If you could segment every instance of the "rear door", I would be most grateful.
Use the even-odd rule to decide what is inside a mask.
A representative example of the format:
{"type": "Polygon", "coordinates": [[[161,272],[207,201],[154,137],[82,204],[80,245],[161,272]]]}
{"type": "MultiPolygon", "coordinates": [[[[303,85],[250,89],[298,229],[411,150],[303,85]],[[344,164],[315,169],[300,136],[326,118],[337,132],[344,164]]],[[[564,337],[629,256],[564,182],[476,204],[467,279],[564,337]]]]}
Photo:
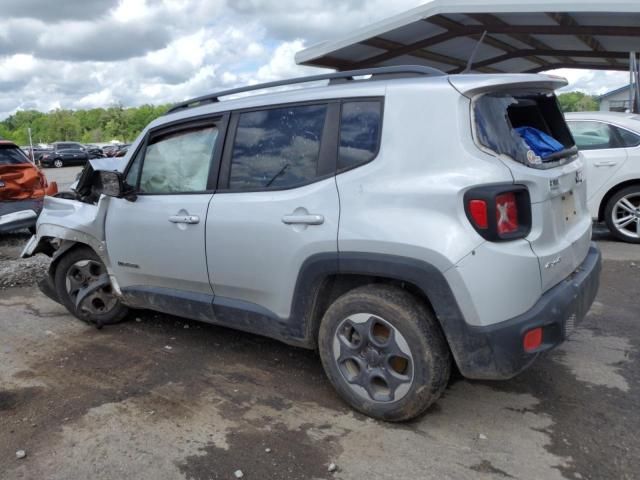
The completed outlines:
{"type": "Polygon", "coordinates": [[[592,120],[568,120],[568,124],[575,140],[576,144],[583,154],[586,166],[587,195],[588,201],[622,168],[628,158],[628,153],[624,145],[620,130],[608,123],[592,120]]]}
{"type": "Polygon", "coordinates": [[[246,111],[234,114],[230,122],[230,140],[226,146],[220,176],[220,185],[211,203],[206,228],[207,262],[213,287],[216,293],[215,304],[263,312],[266,316],[289,317],[298,275],[306,261],[316,254],[328,255],[337,260],[337,241],[339,210],[338,194],[334,176],[337,146],[336,139],[338,104],[320,102],[246,111]]]}
{"type": "MultiPolygon", "coordinates": [[[[152,131],[136,153],[126,173],[126,183],[135,187],[137,199],[110,198],[105,227],[107,248],[113,269],[123,290],[153,292],[184,300],[187,305],[190,299],[210,306],[212,295],[205,257],[205,222],[217,175],[217,167],[226,121],[224,117],[182,123],[152,131]]],[[[190,317],[189,312],[185,310],[184,315],[190,317]]]]}

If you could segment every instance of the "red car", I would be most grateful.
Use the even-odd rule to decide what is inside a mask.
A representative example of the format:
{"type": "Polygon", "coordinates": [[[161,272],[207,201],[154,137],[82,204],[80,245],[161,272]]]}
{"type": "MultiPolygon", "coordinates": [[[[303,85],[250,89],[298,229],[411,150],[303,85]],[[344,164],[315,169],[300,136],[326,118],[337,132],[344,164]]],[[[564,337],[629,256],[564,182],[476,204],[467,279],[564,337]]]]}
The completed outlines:
{"type": "Polygon", "coordinates": [[[53,182],[49,183],[41,170],[35,166],[18,146],[10,141],[0,140],[0,233],[26,228],[34,229],[37,218],[42,208],[43,200],[46,195],[55,195],[58,191],[57,184],[53,182]]]}

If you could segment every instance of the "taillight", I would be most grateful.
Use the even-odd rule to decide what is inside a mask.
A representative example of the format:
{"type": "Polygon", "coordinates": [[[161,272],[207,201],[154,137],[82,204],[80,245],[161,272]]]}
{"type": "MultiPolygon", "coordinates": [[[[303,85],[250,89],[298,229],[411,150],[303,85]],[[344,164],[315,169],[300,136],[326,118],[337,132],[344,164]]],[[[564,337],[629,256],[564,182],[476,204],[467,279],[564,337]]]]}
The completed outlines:
{"type": "Polygon", "coordinates": [[[496,242],[512,240],[526,237],[531,229],[531,205],[529,193],[527,187],[510,184],[505,185],[496,185],[477,187],[466,192],[464,197],[465,209],[469,221],[479,234],[487,240],[496,242]]]}
{"type": "Polygon", "coordinates": [[[469,212],[471,217],[477,228],[484,229],[488,229],[488,222],[487,203],[483,200],[471,200],[469,203],[469,212]]]}
{"type": "Polygon", "coordinates": [[[512,233],[517,231],[519,226],[518,223],[518,211],[515,194],[512,192],[501,194],[496,197],[496,205],[497,230],[500,235],[512,233]]]}

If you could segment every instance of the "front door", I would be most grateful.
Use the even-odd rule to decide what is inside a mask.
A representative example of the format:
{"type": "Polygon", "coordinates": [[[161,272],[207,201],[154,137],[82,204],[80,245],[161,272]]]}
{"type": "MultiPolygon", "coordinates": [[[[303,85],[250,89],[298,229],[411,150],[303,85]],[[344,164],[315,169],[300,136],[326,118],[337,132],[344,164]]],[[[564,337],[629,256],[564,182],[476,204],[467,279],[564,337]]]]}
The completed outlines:
{"type": "MultiPolygon", "coordinates": [[[[212,293],[205,256],[205,225],[208,209],[213,193],[215,175],[212,171],[219,154],[217,147],[223,135],[221,131],[222,118],[193,122],[151,132],[137,153],[127,171],[127,184],[136,186],[137,198],[133,201],[122,198],[110,200],[105,225],[108,255],[120,287],[126,292],[146,292],[148,302],[153,302],[160,298],[195,299],[203,304],[211,303],[212,293]]],[[[175,310],[164,306],[165,311],[175,310]]]]}
{"type": "MultiPolygon", "coordinates": [[[[280,107],[237,114],[231,120],[230,137],[235,141],[225,149],[220,186],[211,203],[206,227],[207,259],[215,295],[216,312],[224,306],[259,312],[268,317],[289,318],[296,282],[305,262],[316,254],[335,255],[337,263],[337,240],[339,213],[339,200],[334,174],[337,147],[322,139],[330,136],[325,131],[327,112],[334,107],[324,104],[280,107]]],[[[241,321],[242,316],[234,316],[230,321],[241,321]]]]}

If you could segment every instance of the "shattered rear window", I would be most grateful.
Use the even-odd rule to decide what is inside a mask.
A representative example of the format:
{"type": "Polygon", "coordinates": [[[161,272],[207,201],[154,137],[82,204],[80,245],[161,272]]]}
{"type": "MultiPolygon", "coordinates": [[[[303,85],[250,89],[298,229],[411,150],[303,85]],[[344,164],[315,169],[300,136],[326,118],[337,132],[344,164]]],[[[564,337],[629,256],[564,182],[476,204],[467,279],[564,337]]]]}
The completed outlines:
{"type": "Polygon", "coordinates": [[[502,93],[485,94],[475,100],[473,110],[475,125],[476,139],[484,147],[499,155],[505,155],[516,161],[534,168],[551,168],[572,160],[578,154],[575,144],[555,97],[552,93],[528,92],[510,94],[502,93]],[[542,156],[537,153],[535,146],[528,144],[517,130],[525,128],[549,137],[559,145],[558,150],[551,154],[542,156]]]}

